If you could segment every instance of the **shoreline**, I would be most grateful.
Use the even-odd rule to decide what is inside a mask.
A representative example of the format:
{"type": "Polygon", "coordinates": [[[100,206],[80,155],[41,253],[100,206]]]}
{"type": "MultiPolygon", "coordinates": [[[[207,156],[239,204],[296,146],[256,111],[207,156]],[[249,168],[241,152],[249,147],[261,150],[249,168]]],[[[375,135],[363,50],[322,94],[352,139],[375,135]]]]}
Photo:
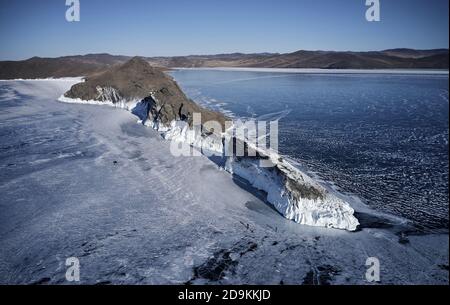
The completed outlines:
{"type": "MultiPolygon", "coordinates": [[[[393,223],[395,227],[403,228],[409,231],[414,229],[410,224],[411,220],[406,218],[389,213],[375,210],[368,205],[360,198],[356,194],[344,192],[336,187],[333,181],[324,180],[315,172],[311,172],[296,160],[292,159],[288,156],[281,156],[299,171],[305,174],[332,194],[346,202],[355,210],[355,215],[358,214],[370,215],[370,218],[388,220],[393,223]]],[[[131,111],[138,101],[131,101],[128,103],[121,103],[115,104],[111,102],[89,101],[67,98],[62,95],[57,100],[58,102],[70,104],[90,105],[99,106],[106,106],[123,110],[131,113],[131,111]]],[[[30,80],[21,79],[17,80],[0,80],[4,82],[31,82],[35,81],[42,82],[46,81],[49,82],[56,81],[71,82],[75,83],[82,82],[84,77],[69,77],[67,78],[30,79],[30,80]]],[[[159,130],[151,124],[142,124],[146,128],[150,127],[161,135],[163,140],[170,141],[170,138],[165,138],[163,134],[167,131],[165,129],[159,130]]],[[[440,234],[449,235],[448,231],[439,229],[435,232],[425,232],[422,234],[440,234]]],[[[366,227],[366,224],[361,224],[360,230],[366,227]]],[[[261,191],[257,187],[251,186],[256,191],[261,191]]],[[[141,124],[139,119],[136,123],[141,124]]],[[[279,214],[284,217],[282,213],[279,214]]]]}
{"type": "MultiPolygon", "coordinates": [[[[238,161],[234,157],[225,157],[224,152],[224,147],[214,136],[209,143],[208,139],[201,141],[195,136],[195,132],[186,125],[182,129],[178,126],[181,121],[173,121],[166,126],[156,122],[147,121],[143,126],[150,127],[158,132],[164,140],[173,141],[177,143],[186,143],[194,149],[221,152],[224,165],[221,169],[246,180],[256,190],[262,191],[267,193],[266,201],[274,207],[282,216],[299,224],[353,231],[357,230],[359,223],[357,218],[353,215],[355,211],[353,207],[333,190],[327,188],[299,168],[283,160],[277,153],[270,150],[255,148],[259,153],[267,156],[274,165],[271,169],[262,168],[253,159],[238,161]],[[321,193],[318,198],[303,197],[298,194],[297,188],[304,188],[321,193]]],[[[58,98],[58,102],[89,105],[106,105],[132,112],[138,101],[121,102],[116,104],[68,98],[62,95],[58,98]]],[[[221,136],[224,141],[227,130],[221,136]]],[[[141,119],[137,122],[142,124],[141,119]]]]}
{"type": "Polygon", "coordinates": [[[37,124],[38,129],[24,128],[18,136],[4,139],[11,147],[0,186],[5,205],[1,214],[2,228],[1,242],[5,247],[0,259],[4,263],[0,283],[35,283],[47,277],[50,284],[63,284],[65,272],[58,268],[66,257],[79,256],[83,269],[82,284],[93,284],[104,281],[116,284],[267,284],[271,285],[308,283],[308,274],[315,272],[328,278],[321,284],[370,284],[364,279],[366,257],[378,257],[382,267],[381,284],[448,284],[448,234],[407,235],[407,241],[390,228],[370,226],[354,232],[299,225],[282,217],[263,202],[236,183],[228,173],[219,170],[205,157],[173,158],[169,152],[169,143],[160,138],[155,130],[137,125],[135,115],[108,107],[88,107],[57,102],[57,97],[66,90],[67,82],[16,82],[10,86],[22,103],[8,102],[11,111],[1,112],[2,128],[19,128],[24,125],[37,124]],[[222,276],[209,277],[195,272],[200,269],[212,275],[214,264],[228,261],[222,253],[229,253],[234,262],[228,265],[222,276]],[[29,153],[37,146],[27,145],[17,151],[15,144],[28,140],[45,140],[48,148],[40,154],[29,153]],[[64,155],[52,155],[64,147],[64,155]],[[31,114],[27,122],[18,119],[31,114]],[[57,188],[63,192],[48,192],[57,188]],[[6,167],[9,162],[16,165],[6,167]]]}

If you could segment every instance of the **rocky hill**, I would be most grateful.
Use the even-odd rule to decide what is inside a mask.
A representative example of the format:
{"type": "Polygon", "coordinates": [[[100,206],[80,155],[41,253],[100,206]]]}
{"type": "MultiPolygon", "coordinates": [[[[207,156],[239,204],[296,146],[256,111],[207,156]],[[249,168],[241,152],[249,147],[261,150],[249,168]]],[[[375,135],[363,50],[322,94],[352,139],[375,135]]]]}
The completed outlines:
{"type": "Polygon", "coordinates": [[[225,158],[223,168],[235,176],[245,180],[253,187],[267,194],[267,201],[285,217],[301,224],[341,229],[352,231],[356,230],[359,223],[354,215],[354,211],[348,203],[335,196],[277,154],[266,148],[257,148],[255,143],[250,143],[244,138],[239,138],[231,133],[223,133],[226,118],[222,114],[205,109],[187,98],[173,79],[158,68],[153,67],[144,59],[135,57],[121,65],[117,65],[105,71],[87,77],[86,81],[74,85],[59,100],[63,102],[109,104],[127,109],[138,116],[146,125],[158,130],[164,139],[171,140],[171,147],[175,142],[175,147],[180,143],[186,144],[188,148],[200,148],[202,153],[213,152],[215,156],[225,158]],[[207,126],[206,121],[218,121],[223,129],[219,132],[207,126]],[[201,113],[201,129],[193,124],[193,113],[201,113]],[[233,150],[238,143],[248,152],[244,156],[238,155],[233,150]],[[256,154],[248,154],[252,149],[256,154]]]}
{"type": "Polygon", "coordinates": [[[187,98],[177,84],[171,77],[164,73],[162,69],[150,66],[148,62],[142,58],[135,57],[122,64],[116,65],[99,73],[95,73],[87,77],[85,82],[76,84],[64,95],[66,98],[77,99],[88,101],[111,102],[115,104],[144,101],[149,103],[149,110],[150,119],[155,120],[165,125],[169,124],[175,120],[182,120],[192,125],[193,113],[201,113],[202,117],[202,123],[213,120],[219,122],[224,127],[225,118],[222,114],[203,108],[187,98]]]}
{"type": "Polygon", "coordinates": [[[130,58],[123,56],[115,56],[107,54],[87,54],[89,55],[77,56],[70,56],[54,58],[47,58],[35,57],[22,61],[4,61],[0,62],[0,79],[25,79],[71,77],[85,76],[103,71],[108,68],[117,64],[122,63],[130,58]]]}

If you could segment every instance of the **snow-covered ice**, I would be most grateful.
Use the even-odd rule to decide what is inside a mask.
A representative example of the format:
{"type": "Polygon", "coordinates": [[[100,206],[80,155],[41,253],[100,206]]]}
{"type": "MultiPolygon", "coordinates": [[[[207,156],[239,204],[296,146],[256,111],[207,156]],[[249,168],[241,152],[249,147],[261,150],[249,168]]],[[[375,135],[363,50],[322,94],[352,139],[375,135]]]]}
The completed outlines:
{"type": "MultiPolygon", "coordinates": [[[[263,151],[258,148],[262,154],[267,153],[275,167],[275,171],[265,168],[261,168],[259,160],[240,160],[240,158],[228,157],[224,169],[231,173],[244,179],[257,189],[267,193],[267,200],[281,215],[302,225],[317,226],[355,231],[360,222],[353,216],[354,210],[348,203],[328,192],[316,182],[305,174],[284,160],[280,162],[278,154],[270,154],[268,150],[263,151]],[[313,198],[301,194],[303,189],[310,193],[310,189],[319,194],[313,198]]],[[[225,155],[223,140],[233,127],[219,135],[202,136],[202,132],[196,128],[191,128],[185,121],[173,120],[168,124],[164,124],[158,120],[147,118],[149,111],[145,101],[131,101],[123,100],[115,89],[106,87],[98,89],[103,101],[74,99],[61,95],[58,100],[62,102],[96,105],[105,105],[128,110],[139,117],[139,122],[158,131],[164,139],[172,141],[172,144],[184,143],[209,154],[213,153],[221,156],[225,155]]],[[[281,112],[276,115],[284,116],[281,112]]]]}
{"type": "Polygon", "coordinates": [[[109,283],[144,284],[218,283],[226,284],[365,284],[366,258],[376,256],[381,262],[381,284],[425,284],[448,283],[448,234],[416,235],[403,221],[356,208],[362,229],[357,232],[302,226],[283,218],[262,200],[262,196],[243,181],[236,179],[205,157],[173,157],[170,153],[170,143],[161,138],[157,132],[136,123],[137,116],[111,107],[89,106],[57,102],[57,98],[71,86],[72,82],[53,80],[39,81],[1,82],[0,87],[8,93],[8,98],[0,97],[0,283],[65,283],[65,259],[74,256],[81,260],[81,284],[109,283]]]}

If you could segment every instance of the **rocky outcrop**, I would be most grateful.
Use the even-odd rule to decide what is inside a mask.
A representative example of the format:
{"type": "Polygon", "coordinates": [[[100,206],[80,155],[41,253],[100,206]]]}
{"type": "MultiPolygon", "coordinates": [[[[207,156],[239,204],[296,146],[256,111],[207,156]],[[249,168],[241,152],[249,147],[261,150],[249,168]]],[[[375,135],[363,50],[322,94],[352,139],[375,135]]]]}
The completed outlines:
{"type": "MultiPolygon", "coordinates": [[[[74,85],[69,91],[65,93],[64,97],[72,99],[78,99],[86,101],[111,102],[118,105],[134,105],[141,103],[139,106],[147,111],[148,115],[148,120],[157,122],[161,125],[168,126],[174,121],[185,121],[192,127],[193,117],[193,113],[201,113],[201,122],[204,123],[208,121],[218,121],[224,128],[225,117],[221,114],[204,108],[198,105],[186,97],[175,81],[162,70],[151,66],[148,62],[139,57],[135,57],[121,65],[115,66],[103,72],[87,77],[85,81],[74,85]]],[[[145,121],[144,116],[141,120],[145,121]]]]}
{"type": "Polygon", "coordinates": [[[251,156],[246,155],[242,157],[232,156],[227,158],[225,169],[229,172],[248,181],[253,187],[267,193],[267,201],[272,204],[277,211],[285,217],[298,223],[306,225],[340,229],[351,231],[356,230],[360,222],[355,218],[353,209],[348,203],[341,199],[284,159],[276,153],[252,146],[251,148],[255,153],[251,156]]]}
{"type": "Polygon", "coordinates": [[[246,141],[229,135],[233,131],[225,130],[225,117],[219,113],[204,109],[186,97],[173,79],[160,70],[149,65],[146,61],[139,58],[134,58],[124,64],[87,78],[85,82],[74,85],[60,100],[67,102],[106,104],[127,109],[137,116],[142,123],[159,131],[164,138],[176,143],[184,143],[191,147],[200,148],[203,153],[207,151],[227,157],[224,169],[246,180],[254,187],[267,193],[267,200],[285,217],[301,224],[351,230],[357,229],[358,222],[350,205],[332,194],[319,184],[276,154],[269,151],[254,147],[246,141]],[[225,145],[230,137],[234,147],[238,143],[244,147],[246,152],[242,158],[226,151],[230,145],[225,145]],[[219,124],[221,128],[207,128],[209,120],[219,124]],[[194,119],[199,113],[202,117],[198,124],[194,119]],[[248,155],[251,150],[256,151],[254,158],[248,155]],[[261,166],[262,161],[271,166],[261,166]]]}

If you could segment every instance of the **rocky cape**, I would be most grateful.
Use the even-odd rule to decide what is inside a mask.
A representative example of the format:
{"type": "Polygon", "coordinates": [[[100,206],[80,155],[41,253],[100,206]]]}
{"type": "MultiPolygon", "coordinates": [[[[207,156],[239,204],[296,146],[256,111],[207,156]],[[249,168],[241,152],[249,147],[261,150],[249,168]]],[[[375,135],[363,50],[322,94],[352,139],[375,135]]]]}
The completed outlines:
{"type": "MultiPolygon", "coordinates": [[[[147,102],[151,104],[149,109],[152,120],[167,125],[176,120],[180,120],[185,121],[192,125],[192,113],[201,113],[202,117],[202,122],[213,120],[219,122],[223,125],[225,121],[225,117],[221,114],[201,107],[191,100],[187,98],[174,80],[160,69],[150,66],[147,61],[139,57],[135,57],[123,64],[115,66],[103,72],[92,75],[86,78],[84,82],[74,85],[64,96],[68,98],[88,101],[111,102],[116,105],[121,105],[125,106],[129,103],[138,102],[147,102]]],[[[142,121],[146,121],[147,117],[141,117],[142,121]]]]}
{"type": "Polygon", "coordinates": [[[353,215],[354,211],[350,205],[333,194],[274,152],[252,146],[243,139],[236,139],[230,131],[232,123],[225,125],[227,118],[220,113],[205,109],[186,97],[175,81],[160,69],[153,67],[144,59],[136,57],[124,63],[88,77],[82,82],[74,85],[59,99],[63,102],[108,105],[128,110],[138,116],[140,122],[159,131],[162,137],[175,143],[183,143],[204,153],[219,155],[224,162],[222,167],[229,172],[245,180],[255,188],[266,193],[268,202],[285,217],[301,224],[349,230],[356,230],[359,222],[353,215]],[[228,149],[227,141],[243,143],[243,145],[257,151],[255,156],[238,157],[232,154],[226,154],[224,149],[228,149]],[[201,115],[201,124],[194,124],[194,116],[201,115]],[[261,161],[272,163],[269,167],[261,166],[261,161]]]}

